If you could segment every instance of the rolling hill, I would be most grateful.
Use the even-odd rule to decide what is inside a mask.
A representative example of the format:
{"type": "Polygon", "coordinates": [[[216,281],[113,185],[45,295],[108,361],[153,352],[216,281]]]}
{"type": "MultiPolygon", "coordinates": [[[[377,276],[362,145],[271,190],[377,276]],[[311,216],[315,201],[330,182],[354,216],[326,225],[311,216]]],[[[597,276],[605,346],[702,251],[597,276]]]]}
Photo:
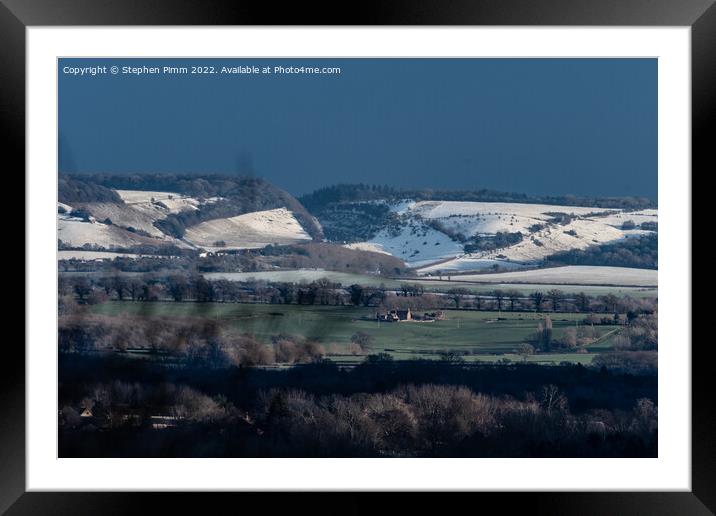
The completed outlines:
{"type": "MultiPolygon", "coordinates": [[[[64,176],[59,179],[58,234],[62,249],[86,249],[144,253],[153,246],[166,246],[212,252],[322,243],[323,254],[343,256],[341,263],[361,259],[340,255],[339,251],[375,253],[398,260],[382,268],[400,269],[403,262],[420,276],[508,271],[552,265],[602,265],[656,268],[658,210],[646,200],[637,198],[596,200],[582,199],[584,206],[577,205],[574,198],[550,198],[546,200],[563,200],[564,204],[536,202],[541,199],[486,191],[455,192],[416,191],[414,197],[402,197],[398,191],[385,187],[331,187],[303,197],[313,214],[288,193],[260,179],[212,175],[194,176],[166,174],[100,175],[64,176]],[[642,260],[630,259],[641,253],[649,255],[642,260]],[[600,256],[609,257],[601,264],[600,256]]],[[[304,267],[316,266],[304,253],[299,259],[293,246],[290,260],[304,267]]]]}
{"type": "Polygon", "coordinates": [[[268,245],[285,245],[311,241],[311,236],[305,231],[292,212],[284,208],[249,213],[228,218],[210,220],[188,228],[185,233],[184,240],[195,246],[211,251],[219,251],[223,249],[251,249],[262,248],[268,245]]]}
{"type": "Polygon", "coordinates": [[[291,244],[322,239],[322,231],[319,223],[289,194],[261,180],[253,178],[241,179],[218,176],[190,177],[167,175],[125,176],[92,176],[62,176],[58,193],[58,235],[62,248],[87,248],[107,250],[128,249],[138,246],[163,246],[167,245],[204,250],[260,248],[270,244],[291,244]],[[165,190],[160,187],[174,187],[165,190]]]}
{"type": "Polygon", "coordinates": [[[404,259],[408,265],[417,269],[420,274],[432,274],[442,271],[460,272],[533,267],[557,253],[617,242],[625,239],[655,234],[659,215],[656,209],[630,211],[614,208],[608,209],[572,206],[497,202],[445,201],[403,201],[384,203],[393,216],[367,240],[345,244],[349,247],[384,252],[404,259]]]}

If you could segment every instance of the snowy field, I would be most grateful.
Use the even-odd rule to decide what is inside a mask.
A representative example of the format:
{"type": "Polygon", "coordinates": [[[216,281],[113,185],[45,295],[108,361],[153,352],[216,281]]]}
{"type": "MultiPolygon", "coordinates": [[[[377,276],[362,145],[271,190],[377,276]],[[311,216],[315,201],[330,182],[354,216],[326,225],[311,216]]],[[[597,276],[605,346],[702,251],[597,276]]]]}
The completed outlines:
{"type": "Polygon", "coordinates": [[[620,212],[614,213],[600,219],[604,223],[619,227],[626,221],[631,221],[638,225],[647,222],[658,223],[658,210],[654,209],[649,209],[633,212],[620,212]]]}
{"type": "Polygon", "coordinates": [[[469,281],[495,283],[515,283],[548,284],[558,285],[562,284],[581,285],[605,285],[654,287],[658,285],[658,270],[600,266],[565,266],[552,268],[521,271],[513,271],[501,273],[472,274],[451,276],[452,281],[469,281]]]}
{"type": "Polygon", "coordinates": [[[261,248],[271,244],[284,245],[305,242],[312,240],[291,212],[284,208],[249,213],[229,218],[218,219],[207,221],[187,229],[185,235],[184,240],[194,245],[210,251],[215,251],[225,249],[244,249],[261,248]],[[221,241],[225,245],[216,245],[221,241]]]}
{"type": "Polygon", "coordinates": [[[177,199],[185,197],[181,194],[173,192],[147,191],[142,190],[115,190],[122,200],[127,204],[142,203],[149,203],[155,201],[161,201],[171,199],[177,199]]]}

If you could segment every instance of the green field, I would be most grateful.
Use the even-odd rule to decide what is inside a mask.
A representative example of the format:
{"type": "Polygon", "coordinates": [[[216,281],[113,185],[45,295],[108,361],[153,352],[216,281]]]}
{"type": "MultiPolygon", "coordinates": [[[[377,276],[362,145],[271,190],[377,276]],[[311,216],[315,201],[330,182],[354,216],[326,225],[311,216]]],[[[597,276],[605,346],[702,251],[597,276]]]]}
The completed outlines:
{"type": "MultiPolygon", "coordinates": [[[[374,316],[376,310],[369,308],[321,306],[242,304],[227,303],[120,302],[110,302],[92,307],[95,312],[107,315],[132,315],[210,318],[225,321],[242,333],[250,333],[263,342],[269,342],[271,337],[278,334],[301,336],[321,343],[341,361],[361,360],[363,357],[353,357],[348,352],[351,336],[359,330],[373,337],[372,352],[388,352],[398,359],[425,357],[435,358],[437,352],[448,351],[469,352],[465,360],[498,360],[503,358],[523,360],[514,354],[514,349],[536,328],[538,321],[545,315],[532,312],[484,312],[447,310],[445,320],[432,322],[412,322],[390,323],[362,319],[374,316]]],[[[587,354],[569,353],[536,354],[527,361],[557,363],[563,361],[589,363],[595,354],[611,348],[610,342],[619,327],[613,326],[597,326],[596,330],[601,339],[589,346],[587,354]]],[[[559,337],[566,328],[581,324],[585,314],[560,313],[551,315],[555,338],[559,337]]]]}

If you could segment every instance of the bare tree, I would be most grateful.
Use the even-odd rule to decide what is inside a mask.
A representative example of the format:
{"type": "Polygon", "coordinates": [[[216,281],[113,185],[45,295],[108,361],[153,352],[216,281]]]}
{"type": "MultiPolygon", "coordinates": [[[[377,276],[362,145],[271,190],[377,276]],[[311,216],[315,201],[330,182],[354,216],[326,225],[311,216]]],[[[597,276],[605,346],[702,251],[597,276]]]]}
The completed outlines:
{"type": "Polygon", "coordinates": [[[562,394],[557,386],[553,384],[550,384],[542,387],[540,403],[543,409],[550,415],[555,412],[565,412],[568,407],[568,402],[566,397],[562,394]]]}
{"type": "Polygon", "coordinates": [[[553,332],[551,319],[547,316],[538,323],[536,331],[525,339],[527,343],[531,344],[536,348],[542,351],[550,351],[552,343],[552,332],[553,332]]]}
{"type": "Polygon", "coordinates": [[[535,306],[535,310],[538,312],[542,311],[541,310],[542,305],[544,301],[544,294],[540,291],[536,291],[532,293],[531,293],[529,297],[533,302],[535,306]]]}
{"type": "Polygon", "coordinates": [[[510,302],[510,309],[513,313],[515,310],[515,303],[520,299],[521,295],[520,291],[514,290],[508,290],[505,294],[509,300],[510,302]]]}
{"type": "Polygon", "coordinates": [[[552,308],[554,312],[558,312],[559,304],[564,297],[564,292],[558,289],[552,289],[547,292],[547,295],[550,300],[552,304],[552,308]]]}
{"type": "Polygon", "coordinates": [[[351,342],[359,347],[361,351],[365,353],[371,349],[372,337],[366,333],[360,331],[355,333],[351,337],[351,342]]]}
{"type": "Polygon", "coordinates": [[[479,295],[475,295],[474,299],[475,305],[476,310],[480,311],[482,308],[482,299],[479,295]]]}
{"type": "Polygon", "coordinates": [[[575,301],[576,301],[580,311],[584,312],[588,311],[589,307],[589,296],[588,296],[583,292],[579,292],[575,297],[575,301]]]}
{"type": "Polygon", "coordinates": [[[87,297],[92,292],[92,288],[90,283],[86,277],[80,277],[75,281],[74,288],[75,293],[81,302],[84,302],[87,297]]]}
{"type": "Polygon", "coordinates": [[[136,301],[142,291],[142,283],[135,279],[131,279],[127,285],[127,289],[129,292],[132,301],[136,301]]]}
{"type": "Polygon", "coordinates": [[[117,295],[118,300],[122,301],[126,292],[127,288],[127,283],[126,279],[120,276],[115,276],[112,280],[112,285],[117,295]]]}
{"type": "Polygon", "coordinates": [[[461,288],[454,288],[448,292],[455,303],[456,308],[458,309],[460,308],[460,304],[462,300],[468,293],[467,289],[461,288]]]}
{"type": "Polygon", "coordinates": [[[604,304],[605,312],[617,312],[617,304],[619,303],[619,299],[616,295],[612,294],[607,294],[607,295],[599,297],[604,304]]]}
{"type": "Polygon", "coordinates": [[[107,277],[103,277],[99,279],[98,284],[100,287],[104,289],[106,296],[110,296],[113,289],[112,280],[111,278],[107,277]]]}
{"type": "Polygon", "coordinates": [[[497,305],[498,311],[502,311],[502,303],[505,297],[505,293],[501,290],[498,289],[493,292],[493,295],[497,303],[497,305]]]}
{"type": "Polygon", "coordinates": [[[517,353],[523,358],[523,362],[526,362],[528,356],[530,356],[534,354],[534,348],[531,344],[525,343],[519,345],[517,349],[517,353]]]}

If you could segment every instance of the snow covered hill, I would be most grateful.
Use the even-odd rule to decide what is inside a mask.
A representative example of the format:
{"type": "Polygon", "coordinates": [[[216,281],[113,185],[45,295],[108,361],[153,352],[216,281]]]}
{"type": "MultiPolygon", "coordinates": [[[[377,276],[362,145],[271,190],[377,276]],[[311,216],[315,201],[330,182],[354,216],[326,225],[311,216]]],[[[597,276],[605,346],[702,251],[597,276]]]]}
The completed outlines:
{"type": "Polygon", "coordinates": [[[312,240],[291,211],[284,208],[253,212],[233,217],[210,220],[188,228],[183,239],[179,240],[164,233],[154,224],[172,214],[201,209],[204,205],[219,201],[218,197],[199,199],[172,192],[125,190],[115,190],[124,203],[110,202],[92,202],[78,203],[72,206],[58,202],[58,237],[65,246],[75,247],[90,246],[108,249],[133,247],[139,245],[152,245],[172,244],[181,247],[195,247],[208,250],[260,248],[270,244],[289,244],[312,240]]]}
{"type": "Polygon", "coordinates": [[[449,258],[454,258],[463,254],[463,247],[460,243],[453,240],[447,235],[415,220],[410,220],[397,229],[386,229],[382,230],[368,242],[347,244],[346,247],[354,249],[381,252],[395,256],[413,267],[425,265],[449,258]]]}
{"type": "Polygon", "coordinates": [[[658,217],[657,209],[636,212],[588,207],[491,202],[429,201],[402,201],[389,206],[399,219],[367,241],[350,244],[346,247],[383,251],[403,259],[409,266],[417,268],[420,274],[432,274],[438,271],[463,271],[492,269],[497,265],[504,269],[516,269],[534,265],[554,253],[614,242],[626,238],[652,233],[653,226],[643,230],[640,225],[647,222],[656,225],[658,217]],[[519,241],[491,249],[480,250],[479,242],[487,240],[499,233],[516,235],[514,239],[519,241]]]}
{"type": "Polygon", "coordinates": [[[79,202],[72,205],[58,202],[58,237],[65,245],[73,247],[92,246],[107,248],[123,248],[141,245],[161,245],[170,244],[185,247],[190,247],[163,232],[153,224],[169,215],[188,210],[196,210],[204,204],[215,202],[217,198],[205,199],[201,200],[171,192],[157,192],[126,190],[115,190],[124,203],[106,201],[94,202],[79,202]],[[80,211],[84,216],[71,215],[80,211]]]}
{"type": "Polygon", "coordinates": [[[654,233],[659,225],[657,209],[633,211],[587,207],[502,202],[430,201],[397,200],[337,201],[320,211],[330,231],[324,232],[314,216],[289,194],[267,184],[248,181],[235,183],[179,180],[163,183],[155,178],[147,190],[127,190],[128,181],[115,183],[119,189],[74,179],[66,182],[58,206],[58,237],[65,249],[92,248],[96,250],[133,252],[128,249],[138,246],[151,247],[169,245],[211,251],[261,248],[272,244],[283,245],[322,240],[327,234],[335,245],[392,255],[424,275],[455,272],[514,270],[538,265],[555,253],[585,248],[654,233]],[[164,189],[192,193],[186,195],[164,189]]]}
{"type": "Polygon", "coordinates": [[[233,217],[207,221],[187,229],[184,240],[198,247],[211,251],[218,251],[224,249],[242,249],[261,248],[271,244],[278,244],[282,245],[312,241],[311,236],[305,231],[292,212],[284,208],[249,213],[233,217]]]}
{"type": "Polygon", "coordinates": [[[111,203],[80,203],[74,206],[58,202],[57,225],[57,238],[66,246],[77,248],[88,246],[109,249],[151,245],[174,245],[185,248],[189,246],[172,237],[166,235],[151,225],[152,219],[143,214],[125,206],[111,203]]]}

